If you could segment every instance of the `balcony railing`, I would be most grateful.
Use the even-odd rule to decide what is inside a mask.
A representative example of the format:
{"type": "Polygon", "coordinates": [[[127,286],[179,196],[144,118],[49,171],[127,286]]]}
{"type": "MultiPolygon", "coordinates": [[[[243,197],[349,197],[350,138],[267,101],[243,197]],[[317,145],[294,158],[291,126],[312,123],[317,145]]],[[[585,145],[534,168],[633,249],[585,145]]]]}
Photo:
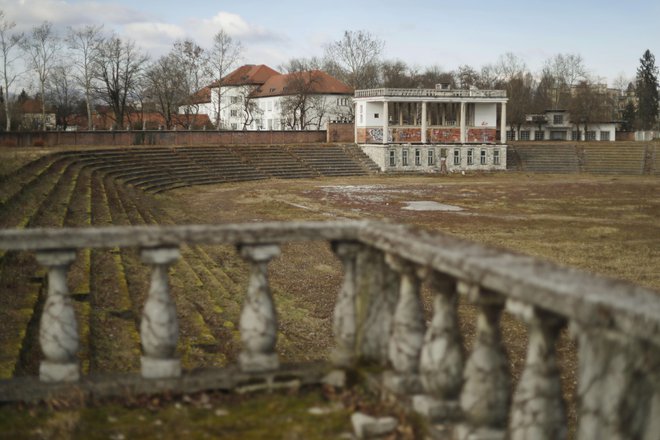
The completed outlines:
{"type": "MultiPolygon", "coordinates": [[[[76,383],[82,379],[77,359],[79,336],[67,282],[67,271],[80,248],[139,247],[143,262],[152,268],[151,281],[141,320],[141,374],[145,382],[165,383],[169,379],[185,376],[176,352],[178,334],[176,310],[168,289],[168,268],[179,258],[179,247],[185,244],[234,244],[251,268],[240,321],[241,351],[237,374],[258,374],[280,369],[276,350],[277,320],[267,274],[269,261],[278,254],[280,245],[294,241],[324,240],[330,242],[345,271],[334,313],[335,346],[330,362],[337,368],[350,369],[366,359],[387,366],[381,382],[393,393],[411,397],[414,408],[436,422],[446,422],[456,438],[565,439],[567,422],[555,349],[559,331],[568,325],[578,344],[577,439],[657,438],[660,431],[660,296],[651,290],[565,268],[530,257],[495,250],[447,236],[429,234],[399,226],[368,222],[290,222],[235,225],[12,230],[0,231],[0,249],[31,251],[48,271],[48,294],[41,317],[40,343],[44,355],[39,369],[42,383],[76,383]],[[511,393],[509,367],[500,337],[499,319],[505,309],[526,323],[529,331],[526,362],[515,391],[511,393]],[[457,321],[457,299],[460,294],[477,306],[476,335],[471,353],[465,358],[457,321]],[[426,326],[420,296],[420,283],[428,279],[433,290],[433,317],[426,326]]],[[[10,380],[0,382],[1,400],[10,400],[16,391],[10,380]]]]}
{"type": "Polygon", "coordinates": [[[376,89],[355,90],[355,98],[382,97],[418,97],[441,98],[493,98],[506,99],[506,90],[447,90],[404,88],[378,88],[376,89]]]}

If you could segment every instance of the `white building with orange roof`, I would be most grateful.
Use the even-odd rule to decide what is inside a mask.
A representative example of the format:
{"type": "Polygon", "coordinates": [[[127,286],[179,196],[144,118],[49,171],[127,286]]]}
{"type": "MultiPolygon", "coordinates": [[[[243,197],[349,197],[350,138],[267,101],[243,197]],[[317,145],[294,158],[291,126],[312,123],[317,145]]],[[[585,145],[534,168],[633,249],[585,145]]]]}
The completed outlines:
{"type": "MultiPolygon", "coordinates": [[[[219,81],[199,91],[193,98],[196,112],[200,114],[207,114],[214,125],[226,130],[325,130],[329,121],[350,119],[352,114],[352,90],[342,82],[322,71],[315,70],[282,74],[265,65],[243,65],[219,81]]],[[[180,108],[181,113],[191,110],[189,106],[180,108]]]]}

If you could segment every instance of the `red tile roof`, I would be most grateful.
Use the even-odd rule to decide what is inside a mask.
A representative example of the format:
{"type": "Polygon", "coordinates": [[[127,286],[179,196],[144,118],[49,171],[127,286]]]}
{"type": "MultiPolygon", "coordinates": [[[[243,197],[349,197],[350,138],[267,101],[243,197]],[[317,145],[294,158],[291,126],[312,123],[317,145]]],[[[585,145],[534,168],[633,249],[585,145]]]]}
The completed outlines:
{"type": "Polygon", "coordinates": [[[353,94],[352,89],[344,83],[324,72],[320,70],[311,70],[313,71],[298,72],[287,74],[272,76],[252,95],[256,97],[283,96],[297,93],[292,89],[291,82],[296,81],[298,76],[310,86],[309,92],[315,94],[353,94]]]}
{"type": "MultiPolygon", "coordinates": [[[[244,65],[238,68],[224,77],[222,81],[222,86],[258,85],[262,85],[271,77],[280,73],[276,71],[268,66],[261,64],[263,65],[244,65]]],[[[217,87],[217,81],[210,85],[210,87],[217,87]]]]}

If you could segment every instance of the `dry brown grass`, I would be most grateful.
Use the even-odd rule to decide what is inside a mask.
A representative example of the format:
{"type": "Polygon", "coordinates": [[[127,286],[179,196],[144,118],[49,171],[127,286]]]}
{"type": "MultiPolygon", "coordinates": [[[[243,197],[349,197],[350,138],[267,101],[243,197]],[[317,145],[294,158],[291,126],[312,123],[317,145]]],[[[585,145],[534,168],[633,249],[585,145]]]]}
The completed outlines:
{"type": "Polygon", "coordinates": [[[651,176],[538,175],[519,173],[504,173],[493,175],[348,178],[315,180],[274,180],[225,185],[191,187],[175,191],[161,197],[163,204],[178,222],[225,223],[229,222],[279,220],[315,220],[349,218],[367,218],[390,222],[409,224],[540,257],[607,276],[624,279],[660,291],[660,194],[660,178],[651,176]],[[465,208],[461,212],[416,211],[403,210],[406,201],[433,201],[465,208]]]}

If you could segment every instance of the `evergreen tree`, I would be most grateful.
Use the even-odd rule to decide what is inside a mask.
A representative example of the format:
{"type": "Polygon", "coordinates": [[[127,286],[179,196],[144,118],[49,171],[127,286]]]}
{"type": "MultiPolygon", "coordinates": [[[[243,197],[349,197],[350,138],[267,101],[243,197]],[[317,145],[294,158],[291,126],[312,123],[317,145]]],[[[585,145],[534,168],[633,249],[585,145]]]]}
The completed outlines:
{"type": "Polygon", "coordinates": [[[636,95],[638,99],[637,118],[637,124],[639,129],[646,130],[654,129],[658,116],[659,104],[658,81],[658,69],[655,65],[655,58],[651,52],[647,49],[640,60],[640,65],[637,70],[636,83],[636,95]]]}
{"type": "Polygon", "coordinates": [[[622,113],[621,131],[633,131],[634,129],[635,114],[636,112],[634,104],[630,102],[626,104],[626,105],[622,113]]]}

